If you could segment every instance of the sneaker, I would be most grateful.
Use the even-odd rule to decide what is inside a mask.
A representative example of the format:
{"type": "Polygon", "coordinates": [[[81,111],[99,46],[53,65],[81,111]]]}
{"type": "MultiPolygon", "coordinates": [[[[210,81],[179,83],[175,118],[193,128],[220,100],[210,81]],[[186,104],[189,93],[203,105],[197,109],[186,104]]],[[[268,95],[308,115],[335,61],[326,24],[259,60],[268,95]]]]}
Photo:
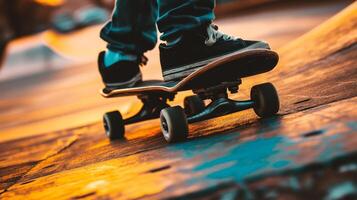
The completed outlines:
{"type": "Polygon", "coordinates": [[[140,65],[145,65],[148,59],[144,56],[140,56],[141,60],[139,61],[119,61],[108,67],[107,68],[104,64],[104,60],[105,52],[101,52],[99,55],[98,60],[98,65],[101,76],[106,88],[111,89],[119,89],[133,87],[138,83],[142,81],[142,74],[140,70],[140,65]]]}
{"type": "Polygon", "coordinates": [[[266,42],[245,40],[224,34],[218,31],[218,27],[212,24],[210,24],[207,28],[184,34],[180,39],[180,41],[173,45],[160,44],[159,48],[160,50],[160,59],[164,81],[170,81],[182,79],[203,66],[213,61],[229,54],[252,49],[270,49],[269,45],[266,42]]]}

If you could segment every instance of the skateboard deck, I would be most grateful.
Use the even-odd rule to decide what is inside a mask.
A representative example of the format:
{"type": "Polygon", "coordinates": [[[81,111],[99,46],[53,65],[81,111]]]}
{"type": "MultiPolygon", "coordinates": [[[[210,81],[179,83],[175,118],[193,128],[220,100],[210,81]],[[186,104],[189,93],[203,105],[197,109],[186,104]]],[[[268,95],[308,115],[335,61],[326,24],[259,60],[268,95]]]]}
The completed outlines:
{"type": "Polygon", "coordinates": [[[220,58],[205,65],[180,81],[175,81],[165,82],[161,80],[150,80],[144,81],[131,88],[117,89],[111,89],[105,88],[101,91],[101,95],[107,98],[136,95],[165,94],[176,93],[180,91],[200,89],[207,88],[219,85],[223,83],[239,81],[242,78],[260,74],[272,70],[276,65],[279,58],[277,53],[273,51],[265,49],[257,49],[253,50],[247,50],[233,53],[223,56],[220,58]]]}

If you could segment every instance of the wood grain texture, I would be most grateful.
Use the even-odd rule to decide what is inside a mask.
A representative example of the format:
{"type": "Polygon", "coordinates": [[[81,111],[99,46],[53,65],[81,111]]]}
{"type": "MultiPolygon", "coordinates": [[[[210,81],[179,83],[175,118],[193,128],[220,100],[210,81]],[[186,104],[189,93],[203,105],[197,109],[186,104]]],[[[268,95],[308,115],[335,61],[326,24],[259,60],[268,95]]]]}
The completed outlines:
{"type": "Polygon", "coordinates": [[[62,150],[74,143],[78,137],[78,130],[74,131],[68,130],[60,131],[53,134],[47,134],[42,136],[38,136],[16,140],[11,141],[6,143],[0,143],[0,189],[5,189],[14,183],[25,174],[32,168],[37,164],[44,160],[51,157],[58,153],[62,150]]]}
{"type": "MultiPolygon", "coordinates": [[[[356,137],[350,137],[356,132],[355,121],[357,114],[352,108],[356,103],[357,99],[353,98],[339,102],[292,114],[273,119],[262,120],[247,127],[239,127],[228,132],[216,133],[210,136],[192,139],[184,143],[162,148],[163,141],[153,145],[154,138],[147,138],[146,149],[141,146],[141,152],[127,150],[126,152],[122,151],[122,147],[138,146],[132,143],[124,142],[116,142],[106,147],[119,154],[114,154],[89,145],[85,147],[83,143],[77,142],[56,157],[58,162],[51,159],[42,162],[30,171],[25,177],[3,194],[3,198],[21,198],[25,197],[30,199],[53,198],[72,198],[91,194],[92,198],[140,198],[148,195],[152,198],[163,198],[184,195],[229,182],[239,183],[247,179],[257,179],[290,170],[297,170],[314,163],[327,164],[338,157],[355,152],[357,141],[356,137]],[[313,131],[322,131],[315,136],[307,136],[313,131]],[[336,110],[345,114],[342,116],[336,114],[336,110]],[[51,171],[47,164],[55,165],[51,171]],[[60,157],[67,157],[62,160],[57,159],[60,157]],[[76,156],[73,152],[77,152],[76,156]]],[[[103,136],[98,142],[99,144],[108,142],[103,136]]]]}
{"type": "MultiPolygon", "coordinates": [[[[81,126],[101,120],[102,114],[107,111],[120,108],[124,115],[128,115],[136,98],[104,99],[98,93],[103,86],[100,79],[95,62],[96,54],[86,64],[76,65],[72,67],[58,70],[53,70],[27,77],[1,82],[0,87],[1,94],[0,99],[0,141],[7,141],[31,135],[38,135],[59,130],[81,126]]],[[[215,21],[223,32],[247,39],[267,40],[274,50],[290,42],[324,21],[348,5],[348,1],[342,0],[331,2],[308,3],[290,4],[246,13],[215,21]],[[255,31],[257,26],[261,31],[255,31]]],[[[161,75],[158,49],[157,48],[146,54],[150,59],[149,66],[142,69],[145,79],[160,79],[161,75]]],[[[99,27],[70,35],[75,38],[90,38],[90,40],[101,40],[98,36],[99,27]]],[[[79,46],[81,51],[86,50],[97,52],[101,50],[101,46],[96,46],[97,41],[89,43],[84,47],[80,41],[78,45],[73,45],[74,40],[72,37],[70,45],[63,45],[68,47],[79,46]]],[[[61,37],[61,44],[64,44],[61,37]]]]}

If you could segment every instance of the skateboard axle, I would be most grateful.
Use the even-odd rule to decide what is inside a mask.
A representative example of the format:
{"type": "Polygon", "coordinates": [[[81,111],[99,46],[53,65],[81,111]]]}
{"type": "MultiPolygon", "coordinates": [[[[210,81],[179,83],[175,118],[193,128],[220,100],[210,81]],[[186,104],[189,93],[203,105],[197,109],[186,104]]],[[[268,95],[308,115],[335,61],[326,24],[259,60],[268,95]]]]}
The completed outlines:
{"type": "Polygon", "coordinates": [[[143,105],[138,113],[130,118],[124,119],[124,124],[129,125],[127,124],[132,124],[138,122],[157,118],[161,115],[160,114],[161,110],[167,107],[171,107],[166,103],[168,98],[169,99],[171,98],[169,97],[162,97],[156,96],[157,97],[151,96],[139,96],[139,98],[143,103],[143,105]]]}
{"type": "Polygon", "coordinates": [[[188,117],[188,123],[193,123],[201,121],[206,120],[220,116],[226,115],[232,113],[248,109],[253,107],[254,103],[254,102],[250,100],[244,101],[236,101],[226,98],[220,98],[218,99],[213,101],[201,112],[195,115],[191,116],[188,117]]]}

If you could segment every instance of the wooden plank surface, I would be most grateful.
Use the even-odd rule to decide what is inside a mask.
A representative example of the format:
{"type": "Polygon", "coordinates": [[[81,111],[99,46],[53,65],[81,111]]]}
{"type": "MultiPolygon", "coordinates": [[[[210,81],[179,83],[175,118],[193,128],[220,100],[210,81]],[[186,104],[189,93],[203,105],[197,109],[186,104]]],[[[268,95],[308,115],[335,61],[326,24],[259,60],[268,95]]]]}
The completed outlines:
{"type": "Polygon", "coordinates": [[[352,136],[356,131],[356,121],[357,113],[352,108],[356,104],[357,98],[351,99],[272,119],[262,120],[246,127],[240,127],[229,132],[215,133],[211,136],[196,138],[181,144],[167,146],[161,139],[159,131],[142,142],[143,138],[132,139],[128,141],[109,143],[103,135],[99,138],[98,134],[101,128],[101,124],[93,125],[87,136],[80,139],[69,148],[39,164],[28,172],[25,177],[11,187],[3,194],[2,198],[28,198],[32,199],[51,198],[72,198],[89,195],[96,197],[131,198],[138,198],[150,195],[160,198],[184,195],[232,181],[239,183],[247,179],[256,179],[290,170],[302,168],[308,164],[319,163],[325,164],[340,156],[356,152],[357,138],[352,136]],[[336,111],[344,113],[342,116],[336,115],[336,111]],[[314,137],[314,132],[318,132],[314,137]]]}
{"type": "Polygon", "coordinates": [[[0,145],[0,189],[4,189],[13,184],[33,167],[40,162],[52,156],[53,156],[72,144],[78,137],[78,129],[75,133],[70,130],[63,130],[65,131],[60,131],[54,134],[47,134],[42,136],[38,136],[27,138],[24,140],[14,140],[9,142],[5,144],[0,145]]]}
{"type": "MultiPolygon", "coordinates": [[[[81,126],[101,120],[102,114],[106,111],[119,108],[125,115],[130,114],[133,103],[138,103],[135,98],[105,99],[100,96],[98,91],[103,88],[95,62],[97,55],[93,53],[91,62],[65,69],[49,71],[29,77],[25,77],[11,81],[1,82],[0,87],[1,94],[0,99],[0,141],[5,141],[27,136],[81,126]]],[[[216,21],[222,31],[234,35],[248,39],[257,39],[269,41],[274,50],[290,42],[295,38],[303,34],[338,12],[350,2],[342,0],[336,2],[302,3],[298,6],[294,4],[287,5],[234,16],[216,21]],[[255,31],[258,26],[260,31],[255,31]]],[[[156,48],[147,54],[150,59],[148,66],[142,69],[145,79],[161,79],[158,48],[156,48]]],[[[79,39],[86,38],[91,41],[100,40],[98,36],[99,28],[84,29],[81,35],[77,33],[69,36],[79,39]]],[[[88,49],[90,56],[94,50],[95,53],[101,50],[101,46],[82,46],[73,44],[73,38],[68,41],[61,38],[60,42],[69,48],[79,46],[81,51],[88,49]]]]}
{"type": "Polygon", "coordinates": [[[352,167],[356,160],[357,148],[356,126],[357,112],[355,108],[357,100],[357,65],[356,36],[357,25],[356,2],[325,23],[279,50],[281,60],[277,69],[266,75],[243,80],[242,92],[234,98],[247,98],[252,85],[266,81],[273,81],[277,86],[282,102],[280,116],[268,119],[258,119],[251,110],[246,111],[190,125],[190,138],[187,142],[167,146],[161,135],[157,119],[127,127],[127,138],[123,141],[108,142],[100,121],[82,127],[6,141],[0,143],[1,157],[0,173],[1,177],[0,199],[36,199],[121,198],[147,198],[152,199],[172,197],[202,198],[215,196],[220,197],[230,194],[239,198],[238,191],[257,196],[274,193],[297,198],[299,193],[313,196],[311,192],[316,186],[320,195],[331,196],[340,183],[342,189],[352,183],[352,193],[357,169],[352,167]],[[296,183],[302,184],[307,179],[313,182],[309,190],[302,187],[296,189],[296,183]],[[317,187],[321,180],[326,180],[326,185],[317,187]],[[343,164],[334,164],[341,159],[343,164]],[[263,187],[268,188],[262,192],[263,187]]]}

